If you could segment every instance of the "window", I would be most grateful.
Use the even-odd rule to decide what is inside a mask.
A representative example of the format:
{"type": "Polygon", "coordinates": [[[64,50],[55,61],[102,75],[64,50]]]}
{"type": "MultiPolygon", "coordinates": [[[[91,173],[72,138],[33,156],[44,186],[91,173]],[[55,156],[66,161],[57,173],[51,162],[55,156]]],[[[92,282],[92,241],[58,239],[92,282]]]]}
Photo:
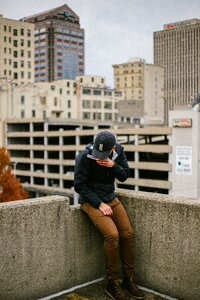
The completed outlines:
{"type": "Polygon", "coordinates": [[[20,32],[23,37],[24,33],[24,31],[23,27],[20,31],[20,32]]]}
{"type": "Polygon", "coordinates": [[[14,79],[18,79],[18,73],[14,73],[14,79]]]}
{"type": "Polygon", "coordinates": [[[36,115],[36,111],[34,110],[32,110],[32,117],[35,117],[36,115]]]}
{"type": "Polygon", "coordinates": [[[89,89],[83,89],[83,94],[91,94],[91,90],[89,89]]]}
{"type": "Polygon", "coordinates": [[[53,85],[51,85],[51,90],[55,90],[55,86],[53,85]]]}
{"type": "Polygon", "coordinates": [[[13,31],[13,35],[16,36],[18,35],[18,33],[17,29],[14,29],[13,31]]]}
{"type": "Polygon", "coordinates": [[[83,112],[83,119],[88,119],[86,120],[90,119],[90,112],[83,112]]]}
{"type": "Polygon", "coordinates": [[[23,110],[21,110],[21,118],[25,118],[25,111],[23,110]]]}
{"type": "Polygon", "coordinates": [[[20,100],[21,105],[24,105],[25,103],[25,96],[23,95],[21,95],[20,100]]]}
{"type": "Polygon", "coordinates": [[[27,36],[30,37],[31,35],[31,30],[29,28],[27,31],[27,36]]]}
{"type": "Polygon", "coordinates": [[[41,95],[40,100],[40,104],[42,105],[46,105],[46,97],[42,97],[41,95]]]}
{"type": "Polygon", "coordinates": [[[24,50],[21,50],[21,57],[24,57],[24,50]]]}
{"type": "Polygon", "coordinates": [[[14,57],[18,57],[18,52],[16,51],[13,52],[14,57]]]}
{"type": "Polygon", "coordinates": [[[7,37],[5,35],[4,37],[4,42],[8,41],[7,40],[7,37]]]}
{"type": "Polygon", "coordinates": [[[101,91],[99,90],[94,90],[93,93],[93,95],[101,95],[101,91]]]}
{"type": "Polygon", "coordinates": [[[97,112],[99,113],[96,112],[94,113],[93,114],[93,120],[101,120],[101,113],[97,112]]]}
{"type": "Polygon", "coordinates": [[[104,108],[108,109],[112,109],[112,102],[105,101],[104,106],[104,108]]]}
{"type": "Polygon", "coordinates": [[[71,100],[68,100],[68,108],[71,108],[71,100]]]}
{"type": "Polygon", "coordinates": [[[105,120],[112,120],[112,113],[105,113],[105,120]]]}
{"type": "Polygon", "coordinates": [[[27,42],[27,46],[30,47],[31,45],[31,41],[29,39],[27,42]]]}
{"type": "Polygon", "coordinates": [[[18,68],[18,62],[15,61],[14,64],[14,68],[18,68]]]}
{"type": "Polygon", "coordinates": [[[90,108],[91,106],[91,104],[90,100],[83,100],[82,104],[83,102],[82,106],[83,104],[83,108],[90,108]]]}
{"type": "Polygon", "coordinates": [[[101,101],[95,100],[93,102],[93,108],[95,108],[100,109],[101,107],[101,101]]]}
{"type": "Polygon", "coordinates": [[[24,39],[21,39],[20,45],[23,46],[24,46],[24,39]]]}
{"type": "Polygon", "coordinates": [[[58,98],[56,97],[54,97],[54,106],[57,106],[58,104],[58,98]]]}

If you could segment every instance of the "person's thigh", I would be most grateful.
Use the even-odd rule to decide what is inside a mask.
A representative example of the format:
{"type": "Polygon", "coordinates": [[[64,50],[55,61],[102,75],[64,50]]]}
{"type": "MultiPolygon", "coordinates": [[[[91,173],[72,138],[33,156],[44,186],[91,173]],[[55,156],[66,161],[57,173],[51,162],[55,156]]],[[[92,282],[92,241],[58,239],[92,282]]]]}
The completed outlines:
{"type": "Polygon", "coordinates": [[[121,234],[130,232],[134,232],[133,231],[129,218],[125,209],[121,202],[120,203],[119,199],[115,198],[115,199],[111,201],[111,207],[113,211],[113,215],[112,218],[119,232],[119,235],[121,232],[121,234]]]}
{"type": "Polygon", "coordinates": [[[105,238],[108,237],[112,236],[113,237],[118,237],[118,230],[115,224],[110,216],[106,216],[98,209],[94,208],[91,204],[87,203],[85,203],[81,205],[81,209],[86,213],[96,227],[105,238]]]}

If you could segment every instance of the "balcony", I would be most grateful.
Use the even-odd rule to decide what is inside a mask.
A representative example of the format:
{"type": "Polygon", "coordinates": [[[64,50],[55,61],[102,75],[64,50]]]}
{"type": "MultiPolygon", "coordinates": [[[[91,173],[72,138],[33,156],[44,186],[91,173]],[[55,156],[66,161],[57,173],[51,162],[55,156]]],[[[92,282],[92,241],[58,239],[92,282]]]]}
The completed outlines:
{"type": "MultiPolygon", "coordinates": [[[[102,252],[102,238],[86,216],[80,209],[79,205],[71,206],[68,198],[54,195],[52,196],[0,204],[0,238],[1,242],[0,259],[1,263],[0,282],[0,299],[30,300],[39,299],[70,290],[74,287],[92,282],[105,276],[104,264],[102,252]]],[[[159,295],[168,295],[168,300],[172,298],[190,300],[199,300],[200,294],[200,217],[200,201],[181,197],[174,197],[161,194],[118,189],[117,193],[118,197],[123,203],[126,208],[135,232],[135,270],[139,285],[144,287],[146,291],[150,290],[159,295]]],[[[92,288],[103,293],[103,282],[99,281],[94,286],[90,285],[85,293],[85,297],[90,297],[89,292],[92,288]]],[[[146,298],[149,299],[163,299],[155,295],[156,298],[146,298]]],[[[151,297],[148,291],[147,296],[151,297]]]]}

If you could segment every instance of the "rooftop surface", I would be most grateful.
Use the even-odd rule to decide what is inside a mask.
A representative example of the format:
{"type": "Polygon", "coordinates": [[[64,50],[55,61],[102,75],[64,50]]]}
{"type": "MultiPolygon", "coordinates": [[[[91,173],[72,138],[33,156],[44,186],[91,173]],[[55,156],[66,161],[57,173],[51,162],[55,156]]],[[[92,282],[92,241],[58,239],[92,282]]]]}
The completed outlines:
{"type": "MultiPolygon", "coordinates": [[[[105,294],[106,281],[102,280],[86,286],[79,288],[76,289],[70,292],[67,292],[59,296],[56,296],[52,298],[47,298],[45,299],[65,300],[97,300],[95,299],[103,300],[107,300],[111,299],[110,297],[105,294]]],[[[144,291],[145,295],[145,300],[157,300],[170,299],[169,297],[165,298],[160,295],[156,295],[151,292],[144,291]]]]}

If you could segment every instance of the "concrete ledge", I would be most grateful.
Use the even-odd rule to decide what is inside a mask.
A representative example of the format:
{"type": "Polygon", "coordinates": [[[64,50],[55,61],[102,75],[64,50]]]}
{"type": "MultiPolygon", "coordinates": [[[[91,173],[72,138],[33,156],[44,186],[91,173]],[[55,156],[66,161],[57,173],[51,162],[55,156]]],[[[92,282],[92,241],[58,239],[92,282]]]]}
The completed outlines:
{"type": "MultiPolygon", "coordinates": [[[[88,219],[81,211],[78,206],[70,206],[68,198],[57,196],[48,197],[0,204],[0,238],[1,242],[0,253],[0,299],[9,300],[38,299],[95,279],[104,276],[104,266],[102,250],[102,238],[88,219]]],[[[127,209],[135,231],[135,268],[139,284],[146,287],[178,299],[199,300],[200,290],[200,217],[200,201],[149,193],[136,192],[129,190],[118,190],[118,196],[127,209]]]]}
{"type": "Polygon", "coordinates": [[[159,292],[179,299],[196,300],[200,299],[200,212],[200,201],[188,199],[181,197],[173,197],[161,194],[129,191],[120,191],[118,196],[123,202],[127,209],[135,231],[135,263],[138,280],[141,285],[159,292]]]}

